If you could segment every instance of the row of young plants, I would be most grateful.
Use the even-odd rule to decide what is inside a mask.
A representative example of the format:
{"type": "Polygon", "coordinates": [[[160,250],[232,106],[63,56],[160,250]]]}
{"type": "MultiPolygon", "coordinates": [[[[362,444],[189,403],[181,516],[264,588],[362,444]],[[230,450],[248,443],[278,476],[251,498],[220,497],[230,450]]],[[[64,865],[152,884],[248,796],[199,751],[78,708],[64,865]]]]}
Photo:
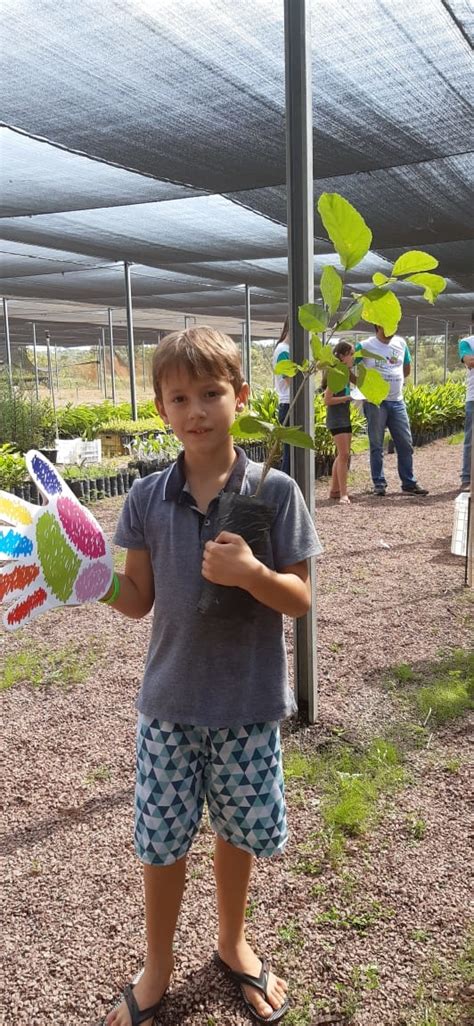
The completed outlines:
{"type": "MultiPolygon", "coordinates": [[[[83,419],[86,411],[96,416],[94,409],[99,410],[96,426],[102,415],[109,417],[101,424],[114,424],[130,437],[128,449],[132,461],[131,470],[135,469],[142,476],[166,466],[175,458],[180,448],[178,440],[167,432],[159,415],[150,418],[154,403],[143,403],[139,409],[140,418],[136,423],[129,418],[130,408],[128,404],[122,404],[114,410],[122,416],[110,419],[111,403],[103,403],[99,408],[77,407],[58,412],[59,417],[64,413],[73,438],[80,423],[72,418],[75,412],[83,419]]],[[[415,444],[421,445],[443,435],[454,433],[462,428],[465,414],[465,383],[450,381],[441,386],[407,386],[405,398],[415,444]]],[[[41,436],[35,403],[31,404],[35,414],[33,433],[29,433],[28,424],[21,403],[16,396],[9,410],[15,409],[18,431],[16,435],[10,418],[11,437],[5,438],[5,431],[0,432],[0,489],[12,490],[26,481],[27,475],[22,453],[31,448],[42,448],[49,439],[41,436]]],[[[314,404],[314,418],[316,474],[322,476],[330,471],[334,454],[334,441],[326,426],[326,409],[321,393],[316,393],[314,404]]],[[[252,399],[252,413],[269,424],[278,425],[278,395],[273,389],[265,389],[252,399]]],[[[64,468],[63,473],[68,480],[87,480],[103,476],[115,476],[117,467],[103,463],[100,468],[71,466],[64,468]]],[[[264,461],[267,451],[265,444],[256,440],[252,441],[235,433],[236,441],[244,446],[253,460],[264,461]]],[[[366,430],[365,417],[354,405],[351,412],[354,436],[362,435],[366,430]]],[[[7,418],[2,404],[0,418],[0,428],[7,418]]],[[[275,463],[280,458],[276,452],[275,463]]]]}
{"type": "Polygon", "coordinates": [[[448,381],[445,385],[432,386],[422,385],[408,386],[405,392],[405,400],[415,445],[423,445],[437,438],[452,434],[459,430],[463,426],[465,415],[465,404],[466,394],[464,381],[448,381]]]}
{"type": "MultiPolygon", "coordinates": [[[[132,465],[120,466],[110,460],[100,464],[90,465],[72,465],[61,468],[61,475],[67,482],[74,494],[82,501],[91,502],[110,497],[126,494],[139,474],[138,469],[132,465]]],[[[33,504],[40,504],[41,500],[38,490],[28,475],[24,456],[12,450],[12,446],[0,446],[0,489],[8,491],[33,504]]]]}
{"type": "MultiPolygon", "coordinates": [[[[56,437],[67,439],[79,437],[91,441],[103,432],[119,432],[130,445],[140,435],[144,440],[142,448],[146,448],[147,436],[164,433],[157,440],[155,459],[168,443],[165,425],[157,413],[152,400],[138,404],[138,421],[132,420],[130,403],[122,403],[114,407],[108,400],[96,406],[69,404],[56,412],[56,421],[50,400],[37,400],[15,388],[0,386],[0,445],[13,445],[16,452],[23,453],[32,448],[53,449],[56,437]]],[[[448,381],[445,385],[434,386],[422,385],[406,387],[405,398],[415,443],[422,444],[442,435],[454,433],[462,427],[465,413],[465,382],[448,381]]],[[[315,404],[315,450],[321,459],[331,457],[334,451],[332,439],[325,427],[326,410],[321,396],[317,393],[315,404]]],[[[251,409],[253,416],[272,424],[278,424],[278,395],[273,389],[266,389],[252,397],[251,409]]],[[[357,408],[352,407],[353,434],[363,433],[365,427],[364,418],[357,408]]],[[[148,458],[140,454],[138,459],[148,458]]]]}
{"type": "Polygon", "coordinates": [[[50,399],[38,399],[15,385],[12,389],[7,381],[0,381],[0,445],[12,444],[18,452],[26,452],[31,448],[52,449],[57,438],[64,439],[81,438],[86,441],[94,440],[103,430],[118,430],[124,433],[134,434],[146,431],[156,431],[158,425],[162,423],[151,400],[138,404],[138,422],[131,420],[131,403],[122,403],[114,407],[110,400],[94,405],[70,403],[54,412],[50,399]]]}

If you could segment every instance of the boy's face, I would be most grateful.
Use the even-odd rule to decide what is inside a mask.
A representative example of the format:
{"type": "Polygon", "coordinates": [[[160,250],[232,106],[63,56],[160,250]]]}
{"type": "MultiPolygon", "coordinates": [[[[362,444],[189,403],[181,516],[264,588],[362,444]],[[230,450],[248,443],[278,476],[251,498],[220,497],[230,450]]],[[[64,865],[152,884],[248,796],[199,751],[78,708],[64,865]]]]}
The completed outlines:
{"type": "Polygon", "coordinates": [[[236,397],[232,383],[223,378],[192,378],[184,368],[177,368],[166,375],[161,385],[162,399],[156,401],[157,410],[183,444],[186,451],[213,451],[229,443],[229,429],[234,420],[236,412],[240,412],[248,399],[249,386],[245,383],[236,397]]]}

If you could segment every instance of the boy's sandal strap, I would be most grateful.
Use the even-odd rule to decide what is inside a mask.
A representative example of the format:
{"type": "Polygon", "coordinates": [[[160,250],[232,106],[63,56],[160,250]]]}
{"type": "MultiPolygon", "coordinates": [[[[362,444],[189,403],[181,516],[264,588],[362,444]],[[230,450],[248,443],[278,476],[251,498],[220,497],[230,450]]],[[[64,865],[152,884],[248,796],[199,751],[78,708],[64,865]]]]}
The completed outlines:
{"type": "Polygon", "coordinates": [[[268,961],[264,958],[260,973],[258,977],[232,970],[226,963],[222,963],[230,978],[240,985],[247,985],[259,990],[266,999],[267,994],[269,971],[269,966],[268,961]]]}
{"type": "MultiPolygon", "coordinates": [[[[250,986],[260,991],[267,1002],[269,1000],[267,995],[270,969],[269,964],[267,959],[262,959],[261,971],[258,977],[243,973],[234,970],[223,961],[216,952],[216,960],[230,978],[241,987],[246,986],[250,986]]],[[[259,1015],[251,1001],[249,1000],[243,991],[241,991],[242,998],[245,1004],[248,1009],[258,1022],[267,1023],[274,1023],[282,1019],[289,1009],[289,1002],[287,997],[282,1006],[274,1011],[270,1016],[263,1016],[259,1015]]]]}
{"type": "Polygon", "coordinates": [[[162,999],[153,1005],[144,1009],[140,1009],[134,996],[132,985],[127,985],[124,989],[123,996],[131,1017],[131,1026],[140,1026],[149,1019],[154,1018],[161,1003],[162,999]]]}

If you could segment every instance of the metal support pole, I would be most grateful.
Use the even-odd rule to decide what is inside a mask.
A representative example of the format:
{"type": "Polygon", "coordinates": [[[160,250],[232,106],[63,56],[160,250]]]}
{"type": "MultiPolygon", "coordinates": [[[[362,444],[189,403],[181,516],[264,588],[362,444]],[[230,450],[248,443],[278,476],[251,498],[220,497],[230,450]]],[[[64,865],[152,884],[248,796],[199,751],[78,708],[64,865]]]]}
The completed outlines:
{"type": "Polygon", "coordinates": [[[146,391],[146,376],[145,353],[145,344],[142,340],[142,368],[143,386],[143,390],[146,391]]]}
{"type": "Polygon", "coordinates": [[[245,288],[245,379],[251,388],[251,378],[252,374],[251,361],[251,316],[250,295],[251,291],[249,286],[246,283],[245,288]]]}
{"type": "Polygon", "coordinates": [[[52,365],[50,338],[50,332],[45,329],[45,342],[47,350],[47,357],[48,375],[49,387],[51,395],[55,423],[56,421],[56,405],[54,389],[52,365]]]}
{"type": "Polygon", "coordinates": [[[112,316],[112,309],[108,307],[108,317],[109,339],[110,364],[111,368],[111,382],[112,400],[114,407],[116,404],[116,395],[115,376],[114,353],[113,325],[112,316]]]}
{"type": "Polygon", "coordinates": [[[418,354],[419,332],[419,318],[417,314],[415,317],[415,325],[414,348],[414,376],[413,378],[415,386],[417,384],[418,370],[418,354]]]}
{"type": "Polygon", "coordinates": [[[13,379],[12,368],[11,351],[9,327],[8,308],[7,300],[3,297],[3,311],[4,321],[5,341],[7,365],[10,387],[11,389],[13,386],[13,379]]]}
{"type": "Polygon", "coordinates": [[[39,400],[39,379],[38,370],[37,349],[36,326],[34,321],[32,325],[33,339],[33,358],[34,362],[35,384],[35,389],[36,399],[39,400]]]}
{"type": "MultiPolygon", "coordinates": [[[[285,48],[287,189],[288,239],[289,322],[292,359],[301,364],[309,355],[309,335],[298,323],[298,306],[314,300],[314,241],[311,68],[310,0],[284,0],[285,48]]],[[[317,638],[315,572],[314,561],[311,561],[312,606],[308,613],[296,621],[295,636],[295,689],[300,713],[310,724],[317,720],[317,665],[316,646],[317,638]]],[[[312,450],[294,448],[293,453],[293,468],[295,478],[301,488],[311,516],[315,516],[315,458],[312,450]]],[[[294,411],[294,421],[314,437],[314,384],[311,380],[299,396],[294,411]]]]}
{"type": "Polygon", "coordinates": [[[102,370],[101,347],[101,343],[99,335],[97,346],[97,372],[98,384],[98,388],[102,393],[102,370]]]}
{"type": "Polygon", "coordinates": [[[124,261],[124,271],[127,321],[127,336],[130,382],[131,410],[133,420],[138,420],[136,389],[135,363],[133,321],[133,316],[130,266],[129,262],[124,261]]]}
{"type": "Polygon", "coordinates": [[[106,356],[106,347],[105,332],[105,328],[101,328],[101,345],[102,355],[103,371],[104,393],[105,398],[107,399],[107,379],[106,356]]]}
{"type": "Polygon", "coordinates": [[[449,322],[445,320],[445,335],[444,358],[444,369],[443,382],[445,385],[447,380],[448,366],[448,356],[449,328],[449,322]]]}
{"type": "Polygon", "coordinates": [[[54,350],[55,364],[56,388],[59,393],[59,375],[58,364],[57,347],[56,342],[54,342],[53,346],[54,350]]]}
{"type": "Polygon", "coordinates": [[[473,589],[474,563],[474,504],[473,500],[474,490],[474,438],[471,445],[470,480],[470,492],[468,512],[467,550],[466,583],[469,588],[473,589]]]}
{"type": "Polygon", "coordinates": [[[245,319],[241,323],[241,357],[242,371],[244,379],[246,379],[245,354],[246,352],[245,336],[246,332],[245,319]]]}

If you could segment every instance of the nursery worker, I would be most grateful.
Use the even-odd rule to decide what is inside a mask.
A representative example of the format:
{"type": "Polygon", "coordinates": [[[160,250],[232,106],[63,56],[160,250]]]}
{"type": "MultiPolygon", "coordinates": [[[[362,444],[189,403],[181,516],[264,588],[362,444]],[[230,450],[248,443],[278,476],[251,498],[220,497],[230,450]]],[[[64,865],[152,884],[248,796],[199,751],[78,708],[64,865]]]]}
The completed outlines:
{"type": "Polygon", "coordinates": [[[361,347],[356,345],[355,362],[361,362],[368,368],[376,368],[389,384],[390,390],[386,399],[378,406],[364,400],[364,411],[367,421],[370,452],[370,466],[375,495],[383,496],[386,494],[387,484],[383,467],[384,434],[387,427],[393,440],[397,455],[398,471],[403,492],[408,495],[426,496],[429,492],[417,483],[413,469],[413,446],[410,424],[403,396],[404,381],[409,376],[411,368],[411,357],[405,339],[397,335],[386,335],[382,327],[374,324],[375,334],[362,342],[363,349],[385,359],[381,361],[367,357],[357,359],[357,352],[361,347]]]}
{"type": "Polygon", "coordinates": [[[472,430],[474,406],[474,334],[459,341],[459,355],[467,370],[466,393],[465,432],[464,437],[463,458],[461,474],[461,486],[462,490],[470,490],[472,430]]]}
{"type": "MultiPolygon", "coordinates": [[[[274,373],[274,387],[277,393],[279,402],[278,413],[279,424],[283,424],[287,417],[290,403],[290,378],[283,375],[274,373]]],[[[273,352],[272,361],[274,372],[277,365],[280,361],[291,359],[290,353],[289,332],[289,317],[286,316],[280,336],[273,352]]],[[[290,474],[290,446],[284,443],[281,466],[281,470],[288,475],[290,474]]]]}
{"type": "MultiPolygon", "coordinates": [[[[326,425],[334,439],[337,454],[333,464],[329,497],[335,499],[339,499],[339,504],[348,505],[350,501],[347,491],[347,485],[348,469],[351,449],[352,431],[350,409],[351,396],[349,383],[341,392],[333,393],[327,386],[327,375],[323,375],[324,401],[327,409],[326,418],[326,425]]],[[[340,341],[335,346],[333,352],[336,357],[350,368],[354,365],[354,347],[350,342],[340,341]]]]}
{"type": "Polygon", "coordinates": [[[264,957],[253,951],[245,937],[245,914],[248,884],[254,859],[282,852],[287,836],[278,721],[294,712],[294,701],[288,683],[282,616],[300,617],[310,608],[309,558],[321,551],[320,543],[296,482],[275,469],[268,473],[260,497],[275,510],[264,565],[238,534],[222,532],[213,538],[219,496],[224,490],[253,495],[263,469],[235,447],[228,428],[247,401],[249,388],[242,378],[238,351],[230,338],[207,327],[193,327],[164,338],[154,353],[153,370],[157,409],[183,444],[184,451],[169,469],[136,481],[125,502],[114,541],[127,549],[125,570],[106,597],[118,612],[138,619],[154,608],[152,632],[138,704],[135,845],[144,870],[147,946],[144,973],[134,987],[125,990],[123,1003],[106,1017],[106,1026],[150,1026],[173,970],[173,940],[185,884],[186,857],[199,826],[205,799],[216,838],[214,868],[217,892],[219,964],[239,986],[242,997],[258,1022],[277,1022],[288,1010],[287,983],[271,972],[264,957]],[[216,584],[243,589],[256,599],[254,618],[247,622],[204,618],[196,609],[204,579],[216,584]]]}

